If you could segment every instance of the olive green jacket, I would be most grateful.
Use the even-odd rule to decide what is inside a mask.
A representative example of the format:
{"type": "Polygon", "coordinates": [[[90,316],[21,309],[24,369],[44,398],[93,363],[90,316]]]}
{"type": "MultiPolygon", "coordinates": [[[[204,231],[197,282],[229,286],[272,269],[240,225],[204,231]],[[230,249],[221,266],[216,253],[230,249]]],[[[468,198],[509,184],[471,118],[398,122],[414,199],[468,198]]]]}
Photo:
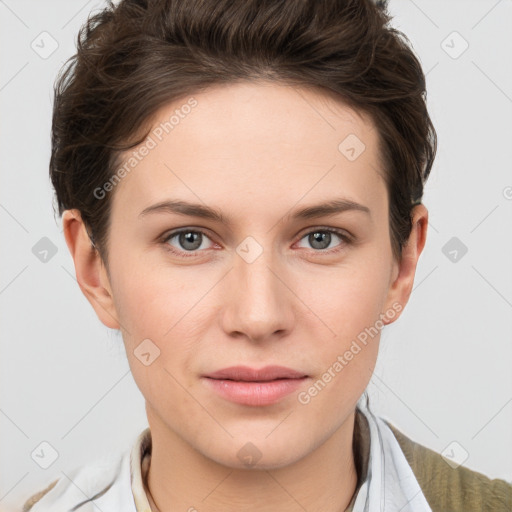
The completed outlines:
{"type": "Polygon", "coordinates": [[[440,454],[426,447],[414,442],[393,426],[388,423],[417,479],[424,494],[433,512],[512,512],[512,484],[500,479],[491,479],[480,473],[461,466],[454,469],[448,464],[440,454]]]}

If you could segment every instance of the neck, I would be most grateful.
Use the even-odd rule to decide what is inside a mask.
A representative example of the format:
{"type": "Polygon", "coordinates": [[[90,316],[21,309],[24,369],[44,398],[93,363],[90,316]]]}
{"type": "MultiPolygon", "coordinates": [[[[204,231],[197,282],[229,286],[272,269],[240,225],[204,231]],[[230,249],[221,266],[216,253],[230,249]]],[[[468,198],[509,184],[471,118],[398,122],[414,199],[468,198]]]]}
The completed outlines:
{"type": "Polygon", "coordinates": [[[273,512],[277,510],[281,512],[306,510],[310,512],[342,512],[348,507],[357,486],[357,475],[352,447],[355,411],[347,419],[326,441],[300,460],[281,468],[267,470],[231,468],[217,463],[198,452],[156,418],[151,420],[152,450],[151,461],[147,476],[148,496],[153,512],[172,512],[177,511],[200,512],[211,512],[215,511],[232,512],[242,509],[246,511],[273,512]]]}

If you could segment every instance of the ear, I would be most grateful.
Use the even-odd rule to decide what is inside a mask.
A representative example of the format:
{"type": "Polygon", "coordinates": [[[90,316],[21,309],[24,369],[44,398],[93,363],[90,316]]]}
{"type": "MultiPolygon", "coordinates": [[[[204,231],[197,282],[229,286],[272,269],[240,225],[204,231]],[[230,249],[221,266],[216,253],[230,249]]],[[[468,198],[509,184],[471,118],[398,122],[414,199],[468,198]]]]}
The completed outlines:
{"type": "Polygon", "coordinates": [[[68,248],[74,261],[76,277],[81,290],[92,306],[101,322],[108,327],[114,329],[119,329],[118,315],[115,309],[111,287],[107,271],[98,250],[92,244],[79,210],[73,209],[64,211],[62,217],[64,234],[68,248]]]}
{"type": "Polygon", "coordinates": [[[398,318],[408,301],[413,287],[416,269],[419,257],[425,245],[428,225],[428,211],[422,203],[414,207],[412,214],[412,229],[409,238],[402,251],[402,257],[400,262],[395,261],[393,265],[389,290],[385,305],[386,309],[382,313],[385,317],[381,317],[385,325],[392,323],[398,318]],[[386,311],[392,311],[395,313],[386,315],[386,311]]]}

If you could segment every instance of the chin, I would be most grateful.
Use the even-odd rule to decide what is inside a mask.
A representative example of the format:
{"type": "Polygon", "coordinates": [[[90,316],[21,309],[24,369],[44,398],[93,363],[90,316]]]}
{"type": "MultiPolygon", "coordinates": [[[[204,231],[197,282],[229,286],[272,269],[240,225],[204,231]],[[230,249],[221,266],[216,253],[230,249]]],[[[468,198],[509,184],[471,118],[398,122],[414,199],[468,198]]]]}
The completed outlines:
{"type": "Polygon", "coordinates": [[[283,468],[299,460],[307,454],[306,451],[302,452],[297,451],[298,445],[304,450],[304,443],[294,439],[289,436],[285,439],[278,436],[271,440],[257,435],[251,436],[248,432],[242,436],[238,436],[224,443],[218,443],[212,451],[211,447],[204,451],[200,450],[204,456],[224,466],[235,469],[260,470],[269,470],[283,468]]]}

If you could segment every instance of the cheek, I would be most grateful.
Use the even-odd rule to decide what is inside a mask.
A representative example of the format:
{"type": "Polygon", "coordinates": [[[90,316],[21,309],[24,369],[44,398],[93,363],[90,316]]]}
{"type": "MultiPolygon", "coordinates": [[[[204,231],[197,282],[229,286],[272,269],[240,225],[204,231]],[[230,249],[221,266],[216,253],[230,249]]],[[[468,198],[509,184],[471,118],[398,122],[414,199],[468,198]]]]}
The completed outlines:
{"type": "MultiPolygon", "coordinates": [[[[389,286],[389,269],[383,258],[378,259],[368,258],[366,262],[361,258],[358,264],[348,265],[321,279],[308,280],[299,293],[306,304],[311,304],[311,309],[317,312],[319,317],[334,331],[340,341],[356,336],[361,330],[374,324],[379,317],[387,297],[389,286]]],[[[333,335],[331,331],[331,339],[333,335]]]]}
{"type": "Polygon", "coordinates": [[[185,286],[178,272],[174,272],[174,277],[169,275],[168,268],[157,269],[140,258],[131,260],[126,258],[115,267],[112,274],[112,286],[116,311],[122,324],[129,336],[162,337],[185,312],[184,307],[189,303],[188,296],[194,293],[190,286],[185,286]]]}
{"type": "Polygon", "coordinates": [[[212,286],[208,279],[204,280],[195,277],[193,272],[175,268],[172,273],[168,267],[157,268],[153,265],[125,260],[122,265],[117,266],[111,280],[118,318],[122,326],[122,333],[125,346],[135,380],[142,386],[151,386],[146,391],[151,395],[169,385],[169,375],[165,373],[164,367],[173,373],[187,374],[192,356],[198,350],[203,334],[202,330],[211,324],[213,306],[204,295],[212,286]],[[157,357],[147,369],[136,356],[149,351],[151,359],[155,353],[157,357]]]}
{"type": "Polygon", "coordinates": [[[177,375],[176,367],[186,375],[189,368],[189,354],[194,345],[191,334],[190,323],[191,316],[187,316],[190,305],[198,300],[195,294],[174,279],[164,278],[165,273],[153,269],[149,272],[137,269],[135,265],[125,265],[124,268],[120,266],[113,286],[116,308],[122,327],[122,335],[132,374],[143,395],[149,400],[163,401],[162,394],[164,389],[171,396],[180,393],[179,385],[174,381],[173,376],[185,383],[181,375],[177,375]]]}
{"type": "Polygon", "coordinates": [[[301,406],[307,406],[308,417],[313,418],[318,415],[324,418],[326,425],[336,425],[339,418],[337,411],[348,410],[352,408],[368,385],[374,369],[378,355],[380,336],[384,325],[381,318],[381,308],[385,298],[386,284],[379,271],[370,272],[361,270],[348,273],[338,283],[330,285],[317,303],[317,310],[325,323],[330,327],[329,331],[323,329],[324,334],[314,350],[316,358],[315,373],[311,386],[297,398],[301,406]]]}
{"type": "Polygon", "coordinates": [[[309,303],[320,319],[322,326],[319,332],[323,332],[322,342],[317,345],[318,363],[318,374],[331,373],[325,376],[325,380],[332,380],[331,389],[342,387],[364,387],[371,376],[377,358],[380,335],[384,326],[381,312],[387,296],[389,271],[385,258],[372,258],[370,254],[365,260],[361,259],[358,265],[351,265],[345,270],[333,274],[331,279],[325,279],[323,288],[312,288],[311,283],[302,290],[302,294],[308,294],[309,303]],[[332,374],[336,374],[336,378],[332,378],[332,374]]]}

